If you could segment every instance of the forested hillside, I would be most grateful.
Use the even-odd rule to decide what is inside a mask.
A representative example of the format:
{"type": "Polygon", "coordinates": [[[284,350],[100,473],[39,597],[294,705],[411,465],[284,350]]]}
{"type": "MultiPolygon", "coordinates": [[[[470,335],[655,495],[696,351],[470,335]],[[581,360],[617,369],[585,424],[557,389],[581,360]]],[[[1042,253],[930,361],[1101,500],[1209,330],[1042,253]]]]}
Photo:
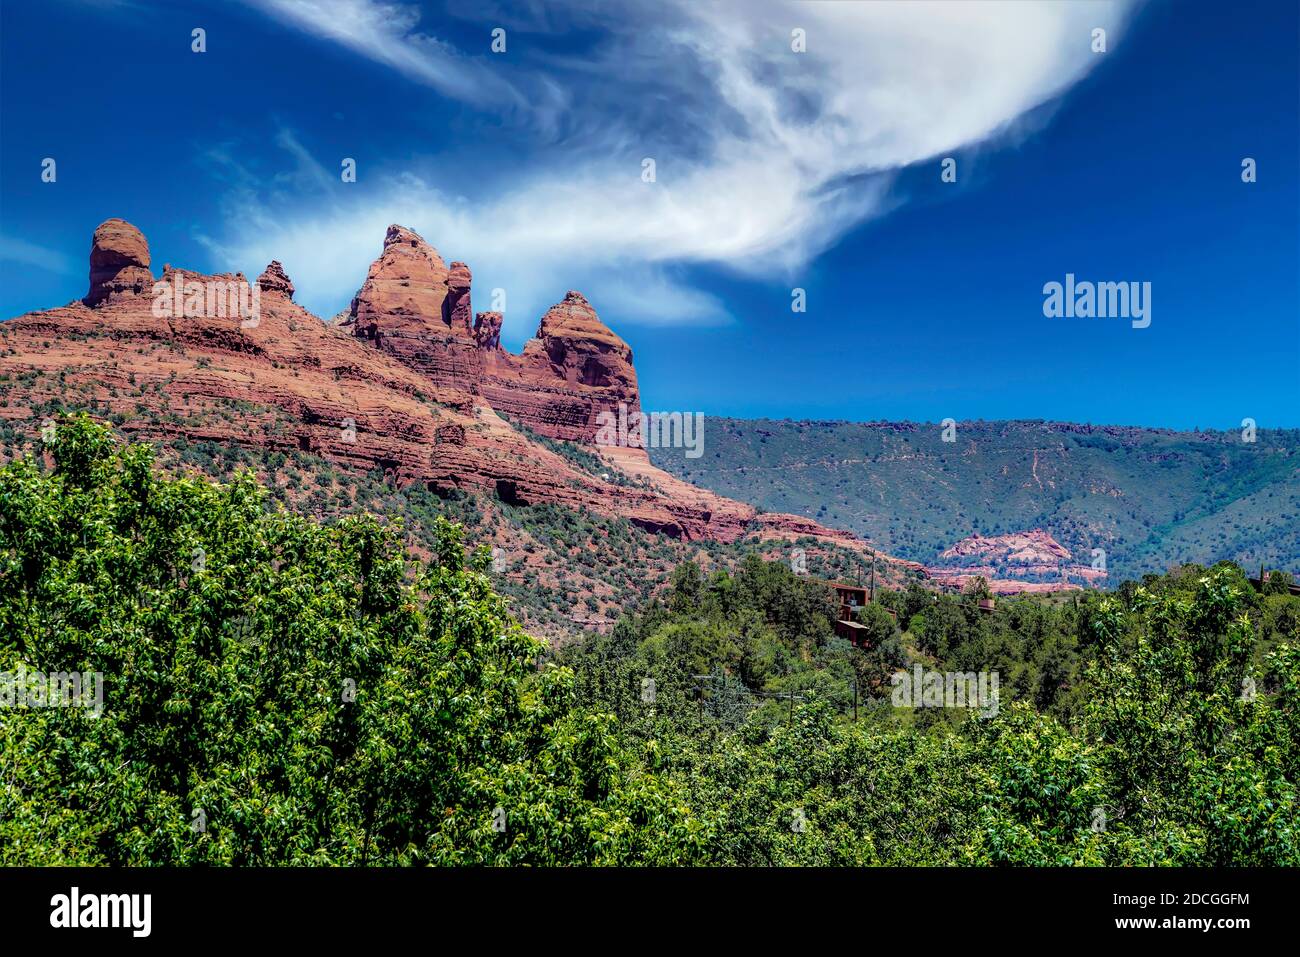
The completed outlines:
{"type": "Polygon", "coordinates": [[[1043,528],[1086,565],[1094,548],[1105,549],[1111,582],[1187,562],[1235,561],[1257,572],[1260,564],[1300,571],[1300,431],[1259,429],[1248,442],[1244,431],[1192,432],[1025,421],[955,423],[946,442],[941,424],[745,420],[709,417],[703,456],[686,460],[679,450],[654,450],[655,464],[689,481],[765,508],[802,514],[862,534],[897,556],[931,565],[943,549],[973,534],[993,535],[1043,528]]]}
{"type": "MultiPolygon", "coordinates": [[[[196,441],[182,433],[153,443],[157,466],[175,475],[198,475],[229,482],[243,469],[255,473],[272,499],[295,512],[327,523],[360,512],[403,517],[408,551],[420,558],[436,547],[436,520],[440,515],[461,524],[468,545],[492,549],[493,585],[532,634],[554,641],[568,641],[587,630],[606,630],[621,614],[663,590],[676,564],[692,559],[707,567],[729,567],[751,552],[788,561],[793,547],[801,548],[809,573],[827,578],[870,575],[861,554],[824,539],[770,540],[755,532],[729,544],[712,540],[684,541],[646,530],[626,519],[546,502],[529,505],[509,504],[496,495],[455,491],[435,492],[419,483],[398,484],[379,470],[365,471],[336,464],[311,451],[270,449],[215,440],[196,441]]],[[[0,462],[39,452],[41,430],[0,419],[0,462]]],[[[531,435],[584,470],[604,473],[614,485],[636,481],[602,464],[582,445],[531,435]]],[[[268,411],[232,401],[209,413],[209,418],[227,417],[221,428],[268,411]]],[[[70,415],[58,402],[36,408],[39,417],[50,421],[70,415]]],[[[119,438],[127,416],[96,409],[88,413],[114,425],[119,438]]],[[[152,429],[165,432],[171,420],[137,413],[152,429]]],[[[882,565],[877,571],[882,578],[890,571],[882,565]]]]}
{"type": "Polygon", "coordinates": [[[1296,786],[1300,765],[1300,603],[1279,574],[1256,594],[1236,566],[1187,567],[1103,594],[1014,598],[982,612],[974,595],[938,596],[917,587],[886,594],[862,613],[870,651],[832,638],[828,598],[782,564],[750,556],[732,573],[681,564],[664,599],[623,617],[608,636],[550,653],[515,622],[494,589],[489,550],[466,551],[459,528],[435,519],[434,549],[414,561],[400,520],[361,514],[327,525],[285,511],[247,473],[226,484],[171,477],[155,468],[149,447],[119,447],[104,428],[78,418],[58,429],[43,460],[29,456],[0,469],[0,674],[80,670],[104,675],[102,710],[49,706],[0,709],[0,864],[992,864],[1300,864],[1296,786]],[[998,696],[978,709],[896,699],[898,675],[914,669],[999,675],[998,696]]]}

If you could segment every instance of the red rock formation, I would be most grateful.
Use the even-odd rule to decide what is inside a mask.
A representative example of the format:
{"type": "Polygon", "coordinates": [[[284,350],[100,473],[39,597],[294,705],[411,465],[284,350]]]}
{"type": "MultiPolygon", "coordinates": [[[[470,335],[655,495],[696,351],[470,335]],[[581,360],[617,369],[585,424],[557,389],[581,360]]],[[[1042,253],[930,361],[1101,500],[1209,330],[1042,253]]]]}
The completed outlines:
{"type": "Polygon", "coordinates": [[[470,271],[460,263],[454,272],[448,269],[438,252],[414,231],[393,224],[387,231],[381,256],[371,266],[366,280],[351,305],[350,319],[344,327],[439,385],[444,401],[464,411],[472,409],[482,363],[468,321],[470,271]],[[459,322],[453,321],[453,307],[464,313],[459,322]]]}
{"type": "Polygon", "coordinates": [[[384,337],[408,331],[419,333],[432,329],[429,321],[442,316],[442,306],[447,294],[447,267],[438,252],[414,232],[397,225],[388,227],[380,257],[372,263],[366,280],[353,302],[351,312],[357,326],[356,335],[378,343],[384,337]]]}
{"type": "Polygon", "coordinates": [[[281,264],[277,261],[272,261],[258,279],[258,285],[262,291],[281,295],[291,300],[296,289],[285,273],[281,264]]]}
{"type": "MultiPolygon", "coordinates": [[[[499,348],[500,314],[482,312],[470,328],[469,269],[457,263],[449,270],[435,250],[409,229],[390,227],[382,250],[345,318],[327,324],[292,301],[294,286],[278,262],[272,262],[255,283],[261,299],[256,323],[205,308],[203,296],[177,310],[155,310],[147,242],[136,228],[112,219],[95,231],[90,292],[85,301],[0,322],[0,370],[7,400],[0,417],[40,427],[34,407],[56,399],[72,406],[89,402],[124,418],[123,430],[149,440],[186,439],[271,449],[308,451],[345,466],[382,470],[398,483],[421,482],[434,489],[466,489],[521,503],[549,502],[622,518],[682,539],[731,541],[749,533],[777,541],[807,535],[866,551],[867,543],[799,517],[768,514],[682,482],[651,466],[641,448],[592,448],[615,470],[636,480],[622,484],[587,470],[534,441],[495,413],[498,408],[546,436],[591,442],[598,411],[621,402],[640,411],[630,347],[604,325],[581,294],[571,293],[543,317],[537,335],[517,358],[499,348]]],[[[205,275],[167,267],[161,281],[201,289],[246,284],[242,274],[205,275]]],[[[900,570],[911,566],[885,557],[900,570]]]]}
{"type": "Polygon", "coordinates": [[[535,336],[517,357],[500,348],[501,314],[493,312],[481,313],[472,322],[471,297],[472,274],[468,266],[457,261],[447,268],[438,252],[413,230],[390,225],[381,256],[372,265],[365,284],[354,299],[347,328],[458,396],[453,403],[469,409],[476,395],[539,435],[594,445],[600,412],[636,414],[641,409],[630,347],[601,321],[585,297],[573,290],[543,316],[535,336]]]}
{"type": "Polygon", "coordinates": [[[110,299],[126,296],[151,295],[153,285],[148,244],[140,230],[123,220],[114,218],[104,222],[94,232],[90,256],[89,290],[83,301],[86,305],[93,306],[110,299]]]}
{"type": "Polygon", "coordinates": [[[446,324],[458,334],[473,335],[470,293],[472,278],[469,267],[461,262],[453,262],[446,278],[447,294],[443,302],[443,313],[446,324]]]}
{"type": "Polygon", "coordinates": [[[1052,564],[1072,561],[1071,553],[1043,529],[1035,529],[1025,532],[986,537],[977,534],[962,540],[940,554],[941,559],[965,558],[973,556],[998,559],[1002,561],[1017,564],[1047,563],[1052,564]]]}
{"type": "Polygon", "coordinates": [[[480,349],[486,351],[495,351],[500,349],[500,334],[503,318],[502,313],[489,311],[478,313],[475,320],[474,331],[475,339],[480,349]]]}
{"type": "Polygon", "coordinates": [[[486,351],[482,392],[493,406],[537,433],[553,438],[594,445],[602,412],[617,416],[622,407],[628,416],[639,414],[641,407],[631,348],[601,321],[583,294],[570,290],[562,302],[550,308],[542,318],[535,337],[528,341],[519,357],[495,348],[486,351]]]}
{"type": "Polygon", "coordinates": [[[977,534],[962,540],[939,554],[940,562],[925,569],[938,584],[961,589],[978,576],[987,580],[994,594],[1075,590],[1081,586],[1071,579],[1093,584],[1105,580],[1106,572],[1075,561],[1071,553],[1043,529],[987,537],[977,534]]]}

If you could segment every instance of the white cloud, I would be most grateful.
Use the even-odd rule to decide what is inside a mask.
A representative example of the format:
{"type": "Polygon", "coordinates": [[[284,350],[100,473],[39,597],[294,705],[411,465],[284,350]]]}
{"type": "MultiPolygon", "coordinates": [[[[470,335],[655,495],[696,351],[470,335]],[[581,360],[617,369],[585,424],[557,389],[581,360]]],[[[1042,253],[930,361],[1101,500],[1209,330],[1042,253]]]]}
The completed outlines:
{"type": "Polygon", "coordinates": [[[35,267],[59,274],[71,274],[75,271],[69,258],[54,250],[17,238],[0,235],[0,261],[12,262],[35,267]]]}
{"type": "Polygon", "coordinates": [[[448,44],[420,30],[420,10],[411,4],[373,0],[246,0],[252,5],[284,23],[343,46],[459,100],[482,107],[525,106],[525,96],[479,59],[462,55],[448,44]]]}
{"type": "MultiPolygon", "coordinates": [[[[891,176],[903,167],[995,138],[1032,110],[1063,92],[1105,58],[1090,51],[1091,30],[1104,27],[1113,51],[1131,5],[1127,0],[956,2],[781,3],[776,0],[678,0],[661,6],[568,4],[602,40],[566,58],[514,60],[508,89],[483,58],[465,58],[425,33],[411,7],[365,0],[248,0],[286,22],[338,43],[474,107],[513,116],[533,94],[545,119],[529,127],[538,137],[565,134],[536,155],[520,155],[511,185],[483,193],[473,169],[371,170],[344,201],[336,188],[305,202],[268,207],[267,195],[242,192],[233,200],[225,237],[211,243],[247,271],[280,258],[309,305],[340,307],[357,288],[389,222],[407,224],[474,271],[477,309],[493,286],[508,290],[507,328],[529,333],[543,309],[570,288],[581,288],[607,319],[655,322],[725,319],[724,306],[675,278],[682,266],[705,263],[790,284],[809,260],[853,227],[890,207],[891,176]],[[792,53],[789,34],[797,26],[807,31],[807,53],[792,53]],[[641,182],[642,157],[656,159],[657,183],[641,182]]],[[[555,31],[555,4],[548,7],[546,30],[555,31]]],[[[527,49],[526,36],[512,36],[513,50],[527,49]]],[[[306,151],[293,150],[300,171],[306,151]]]]}

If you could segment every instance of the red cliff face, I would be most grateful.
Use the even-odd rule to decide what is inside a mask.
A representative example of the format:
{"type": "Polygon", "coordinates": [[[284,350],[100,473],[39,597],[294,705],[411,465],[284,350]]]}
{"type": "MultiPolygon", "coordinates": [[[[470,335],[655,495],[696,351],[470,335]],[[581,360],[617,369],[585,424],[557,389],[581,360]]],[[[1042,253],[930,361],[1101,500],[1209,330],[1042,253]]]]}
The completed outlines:
{"type": "Polygon", "coordinates": [[[448,268],[437,252],[413,231],[394,226],[347,314],[328,324],[293,302],[294,286],[279,262],[270,263],[252,288],[241,274],[208,275],[167,267],[155,288],[147,243],[139,230],[121,220],[110,220],[96,230],[91,256],[91,289],[85,300],[0,323],[0,375],[6,401],[0,416],[40,428],[36,407],[55,400],[71,405],[93,405],[123,418],[122,430],[148,440],[175,438],[314,453],[343,466],[383,470],[395,482],[495,494],[515,504],[553,503],[623,518],[676,538],[730,541],[750,532],[774,540],[811,534],[856,549],[865,543],[800,517],[767,514],[685,483],[653,467],[642,449],[593,446],[598,413],[625,403],[631,413],[640,409],[630,347],[599,320],[586,298],[572,292],[543,316],[537,334],[517,357],[500,348],[501,314],[486,312],[471,320],[469,267],[457,262],[448,268]],[[610,468],[636,480],[620,485],[537,443],[497,414],[498,410],[547,437],[587,444],[610,468]],[[253,315],[213,307],[212,290],[240,289],[253,298],[253,315]],[[167,291],[179,284],[185,293],[178,299],[167,291]]]}

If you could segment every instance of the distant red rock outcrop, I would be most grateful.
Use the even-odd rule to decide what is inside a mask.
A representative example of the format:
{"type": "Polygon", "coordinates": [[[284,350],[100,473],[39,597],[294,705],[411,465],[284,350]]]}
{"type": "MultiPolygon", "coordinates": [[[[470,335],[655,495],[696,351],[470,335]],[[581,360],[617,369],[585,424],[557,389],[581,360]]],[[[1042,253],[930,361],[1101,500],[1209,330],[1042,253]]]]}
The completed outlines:
{"type": "Polygon", "coordinates": [[[973,556],[985,559],[996,559],[1004,563],[1021,564],[1049,564],[1072,561],[1071,553],[1041,528],[1030,531],[987,537],[977,534],[962,540],[941,553],[940,559],[967,558],[973,556]]]}
{"type": "Polygon", "coordinates": [[[977,534],[962,540],[940,553],[939,562],[926,568],[927,573],[939,584],[960,589],[965,587],[977,577],[985,578],[994,594],[1074,590],[1103,581],[1107,577],[1104,570],[1075,560],[1071,553],[1043,529],[987,537],[977,534]]]}

